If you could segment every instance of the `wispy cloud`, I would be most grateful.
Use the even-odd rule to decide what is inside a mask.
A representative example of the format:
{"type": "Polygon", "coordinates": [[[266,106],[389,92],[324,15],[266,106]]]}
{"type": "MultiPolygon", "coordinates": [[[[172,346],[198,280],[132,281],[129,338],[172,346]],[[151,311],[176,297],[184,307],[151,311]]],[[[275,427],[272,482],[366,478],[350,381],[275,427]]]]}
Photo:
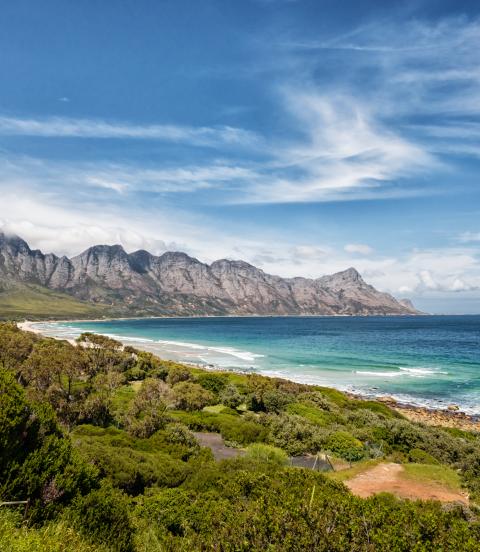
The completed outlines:
{"type": "Polygon", "coordinates": [[[369,246],[365,244],[356,243],[353,243],[345,245],[344,250],[348,253],[358,254],[363,255],[368,255],[372,253],[373,253],[373,249],[369,246]]]}
{"type": "Polygon", "coordinates": [[[440,167],[439,161],[421,146],[386,127],[379,119],[374,111],[354,98],[347,96],[333,98],[316,93],[289,89],[284,94],[287,109],[297,121],[296,126],[303,129],[304,139],[285,148],[279,147],[276,153],[277,162],[269,166],[270,172],[268,177],[258,178],[253,185],[246,187],[243,201],[256,203],[323,201],[347,199],[360,199],[366,197],[396,197],[409,194],[413,190],[403,189],[399,185],[404,178],[440,167]]]}
{"type": "Polygon", "coordinates": [[[480,232],[464,232],[458,238],[460,242],[468,243],[473,242],[480,242],[480,232]]]}
{"type": "Polygon", "coordinates": [[[90,194],[92,189],[123,195],[144,192],[152,194],[183,194],[223,187],[227,184],[232,185],[254,180],[259,175],[250,168],[218,162],[208,164],[166,168],[155,166],[147,167],[142,163],[116,163],[101,161],[92,162],[54,161],[22,156],[10,156],[2,155],[0,159],[0,186],[9,187],[15,182],[38,190],[45,189],[70,197],[90,194]]]}
{"type": "MultiPolygon", "coordinates": [[[[480,71],[478,63],[478,52],[480,48],[480,19],[470,19],[460,16],[427,21],[411,19],[395,21],[391,20],[374,21],[342,35],[324,40],[292,40],[282,45],[285,50],[294,52],[298,59],[307,59],[315,72],[316,67],[341,66],[343,71],[328,75],[328,79],[320,83],[332,95],[349,89],[356,98],[366,100],[387,123],[399,127],[398,117],[406,120],[419,119],[417,130],[425,124],[424,131],[432,137],[450,137],[460,141],[455,148],[458,153],[464,140],[471,136],[472,129],[466,128],[464,117],[480,116],[480,71]]],[[[467,155],[472,147],[467,143],[467,155]]]]}
{"type": "Polygon", "coordinates": [[[258,145],[260,138],[255,132],[234,127],[227,126],[211,127],[194,127],[175,125],[140,125],[117,122],[111,122],[95,119],[81,119],[54,117],[40,119],[28,118],[20,118],[0,116],[0,134],[46,137],[61,137],[111,139],[158,140],[176,142],[182,142],[198,146],[216,147],[221,146],[234,146],[238,147],[258,145]]]}

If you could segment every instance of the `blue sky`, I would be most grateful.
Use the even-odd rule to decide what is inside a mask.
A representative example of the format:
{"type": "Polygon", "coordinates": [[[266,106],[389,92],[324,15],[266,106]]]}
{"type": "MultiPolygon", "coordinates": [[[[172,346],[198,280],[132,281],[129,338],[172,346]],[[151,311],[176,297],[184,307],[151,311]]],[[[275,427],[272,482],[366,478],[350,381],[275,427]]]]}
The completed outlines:
{"type": "Polygon", "coordinates": [[[122,243],[129,252],[142,247],[158,254],[167,249],[183,250],[207,262],[223,257],[245,259],[271,273],[315,277],[355,265],[370,283],[399,297],[410,296],[419,307],[430,312],[480,312],[480,8],[477,2],[455,1],[370,2],[303,0],[48,1],[18,1],[4,4],[0,24],[0,225],[48,252],[76,254],[94,243],[122,243]]]}

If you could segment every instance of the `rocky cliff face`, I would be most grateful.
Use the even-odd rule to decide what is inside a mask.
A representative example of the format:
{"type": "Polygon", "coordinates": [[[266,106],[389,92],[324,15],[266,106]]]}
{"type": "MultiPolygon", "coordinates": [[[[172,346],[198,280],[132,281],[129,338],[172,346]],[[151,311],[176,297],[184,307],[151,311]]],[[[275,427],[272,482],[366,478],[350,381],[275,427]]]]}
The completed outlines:
{"type": "Polygon", "coordinates": [[[0,286],[6,288],[16,282],[38,284],[53,290],[65,292],[80,299],[111,306],[126,314],[206,315],[225,314],[285,315],[289,314],[310,315],[325,315],[336,314],[355,315],[418,314],[412,304],[405,300],[400,302],[388,294],[379,292],[365,282],[354,268],[316,279],[298,278],[284,278],[270,275],[244,261],[217,260],[209,266],[183,253],[171,251],[157,257],[143,250],[129,254],[119,245],[109,246],[103,245],[91,247],[81,254],[70,259],[30,249],[27,243],[19,237],[0,234],[0,286]]]}

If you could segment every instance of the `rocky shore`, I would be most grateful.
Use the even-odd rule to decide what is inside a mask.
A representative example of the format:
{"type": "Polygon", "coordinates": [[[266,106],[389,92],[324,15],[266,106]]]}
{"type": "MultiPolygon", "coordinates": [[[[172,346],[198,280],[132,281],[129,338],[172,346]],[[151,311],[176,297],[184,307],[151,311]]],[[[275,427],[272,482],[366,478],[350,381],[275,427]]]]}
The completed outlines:
{"type": "Polygon", "coordinates": [[[475,432],[480,432],[480,416],[473,416],[461,411],[457,405],[449,405],[446,410],[436,409],[419,406],[411,404],[398,402],[395,398],[388,396],[374,398],[352,393],[346,393],[349,397],[362,400],[375,400],[384,404],[395,410],[411,421],[427,425],[453,428],[475,432]]]}
{"type": "Polygon", "coordinates": [[[442,410],[432,409],[410,405],[384,400],[383,402],[404,416],[411,421],[422,423],[426,425],[447,427],[476,432],[480,432],[480,421],[479,417],[469,415],[456,409],[451,408],[446,410],[442,410]]]}

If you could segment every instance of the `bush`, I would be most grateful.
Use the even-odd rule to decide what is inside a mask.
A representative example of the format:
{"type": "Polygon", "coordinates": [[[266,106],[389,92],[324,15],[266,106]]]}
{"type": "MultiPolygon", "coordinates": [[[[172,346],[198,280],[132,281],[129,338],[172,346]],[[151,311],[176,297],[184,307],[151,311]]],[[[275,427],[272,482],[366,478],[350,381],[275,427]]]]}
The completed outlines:
{"type": "Polygon", "coordinates": [[[320,409],[312,404],[306,404],[294,402],[289,404],[285,410],[290,414],[294,414],[300,416],[313,423],[320,426],[325,427],[336,418],[328,412],[320,409]]]}
{"type": "Polygon", "coordinates": [[[71,442],[62,433],[56,422],[55,414],[50,406],[33,404],[26,400],[24,393],[9,372],[0,369],[0,496],[5,500],[21,500],[29,498],[32,504],[29,514],[37,521],[51,516],[78,494],[88,492],[97,485],[97,470],[81,461],[72,449],[71,442]]]}
{"type": "Polygon", "coordinates": [[[190,448],[199,447],[198,441],[193,434],[186,425],[176,422],[178,423],[171,423],[166,426],[165,431],[166,438],[169,442],[183,445],[190,448]]]}
{"type": "Polygon", "coordinates": [[[171,413],[172,416],[185,424],[191,429],[195,431],[211,431],[221,433],[225,440],[241,444],[246,444],[265,441],[267,433],[266,428],[254,421],[244,419],[243,416],[224,414],[216,414],[203,411],[199,412],[188,412],[176,411],[171,413]]]}
{"type": "Polygon", "coordinates": [[[242,395],[239,392],[236,386],[231,384],[226,386],[220,394],[219,399],[221,403],[230,408],[235,409],[239,407],[242,403],[244,399],[242,395]]]}
{"type": "Polygon", "coordinates": [[[198,375],[195,381],[205,389],[217,395],[224,390],[228,383],[228,376],[225,374],[207,373],[198,375]]]}
{"type": "Polygon", "coordinates": [[[129,506],[128,498],[121,492],[105,484],[101,488],[75,500],[69,512],[69,518],[84,536],[93,543],[107,546],[111,550],[117,552],[133,552],[133,534],[134,530],[128,514],[129,506]]]}
{"type": "Polygon", "coordinates": [[[260,443],[250,444],[247,449],[246,456],[249,459],[262,463],[266,463],[278,466],[284,466],[288,464],[288,455],[282,450],[276,447],[260,443]]]}
{"type": "Polygon", "coordinates": [[[168,374],[166,377],[166,382],[172,386],[180,382],[191,380],[192,378],[191,372],[185,367],[177,366],[173,366],[168,368],[168,374]]]}
{"type": "Polygon", "coordinates": [[[385,404],[379,402],[373,401],[360,400],[356,401],[352,401],[350,407],[356,409],[364,409],[370,411],[383,417],[384,418],[391,418],[403,419],[403,416],[398,412],[392,409],[385,404]]]}
{"type": "Polygon", "coordinates": [[[423,464],[439,464],[438,460],[431,455],[424,451],[420,449],[413,449],[409,451],[408,460],[411,462],[423,464]]]}
{"type": "Polygon", "coordinates": [[[289,403],[291,403],[293,399],[290,395],[277,390],[267,390],[263,395],[262,401],[263,403],[263,410],[267,412],[279,413],[285,409],[289,403]]]}
{"type": "Polygon", "coordinates": [[[140,381],[144,380],[147,376],[147,371],[144,370],[136,366],[132,368],[131,368],[125,372],[125,376],[128,382],[129,381],[140,381]]]}
{"type": "Polygon", "coordinates": [[[35,528],[26,526],[22,521],[21,516],[3,507],[0,512],[0,549],[4,552],[65,552],[67,545],[69,550],[75,550],[75,552],[105,552],[105,549],[88,543],[79,535],[77,531],[70,527],[63,521],[52,522],[40,527],[35,528]]]}
{"type": "Polygon", "coordinates": [[[286,414],[279,415],[267,415],[262,419],[269,431],[267,437],[268,443],[278,447],[284,450],[289,454],[293,456],[308,453],[315,453],[322,449],[325,442],[329,434],[329,431],[318,426],[299,416],[286,414]]]}
{"type": "Polygon", "coordinates": [[[206,406],[215,402],[215,398],[212,392],[208,391],[198,384],[186,381],[178,383],[173,387],[176,408],[189,411],[196,410],[200,410],[206,406]]]}
{"type": "Polygon", "coordinates": [[[330,435],[325,444],[325,447],[334,454],[339,456],[349,461],[357,461],[364,457],[365,451],[361,442],[349,433],[344,431],[337,431],[330,435]]]}
{"type": "Polygon", "coordinates": [[[139,437],[149,437],[158,430],[164,427],[168,419],[166,412],[167,408],[167,404],[170,400],[171,395],[171,391],[167,384],[162,381],[149,378],[143,382],[142,386],[133,400],[130,405],[124,420],[125,427],[133,435],[139,437]]]}
{"type": "Polygon", "coordinates": [[[318,391],[310,391],[299,394],[297,397],[297,401],[301,402],[308,405],[313,405],[319,409],[327,411],[332,411],[335,407],[332,402],[327,399],[323,394],[318,391]]]}

